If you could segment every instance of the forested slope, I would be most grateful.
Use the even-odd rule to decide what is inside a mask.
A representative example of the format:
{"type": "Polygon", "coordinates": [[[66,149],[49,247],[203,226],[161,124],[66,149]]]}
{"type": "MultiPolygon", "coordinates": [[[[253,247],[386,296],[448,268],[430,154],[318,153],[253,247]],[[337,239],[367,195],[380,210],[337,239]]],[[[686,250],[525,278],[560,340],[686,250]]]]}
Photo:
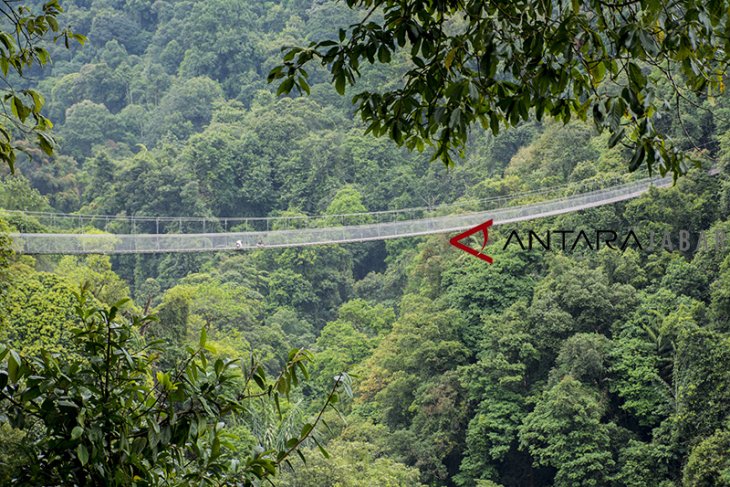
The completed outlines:
{"type": "MultiPolygon", "coordinates": [[[[4,251],[0,265],[0,339],[30,356],[44,349],[75,357],[69,325],[75,318],[73,291],[85,280],[97,302],[111,305],[131,296],[124,312],[154,311],[160,319],[145,333],[166,340],[165,363],[174,363],[205,329],[216,356],[247,359],[252,349],[270,374],[282,368],[291,347],[311,347],[315,354],[311,377],[287,404],[292,424],[314,414],[338,373],[352,374],[354,398],[325,416],[331,429],[320,433],[331,457],[326,459],[312,443],[307,465],[295,460],[274,482],[290,487],[349,486],[711,486],[730,485],[730,260],[727,247],[680,251],[579,247],[571,252],[503,248],[507,233],[497,228],[487,249],[496,261],[492,266],[448,246],[448,236],[348,245],[207,255],[181,254],[113,257],[20,257],[4,251]]],[[[592,179],[623,179],[630,156],[618,148],[606,150],[606,139],[582,124],[530,123],[497,136],[475,130],[465,158],[448,170],[425,153],[411,153],[364,134],[346,99],[337,96],[323,72],[311,72],[311,97],[277,97],[265,77],[280,60],[280,47],[320,38],[352,20],[352,14],[335,2],[214,0],[202,2],[96,0],[70,3],[65,19],[90,42],[82,49],[52,51],[54,65],[31,80],[45,94],[61,145],[53,161],[40,154],[18,161],[19,176],[4,175],[0,184],[0,208],[109,214],[245,216],[348,213],[452,202],[461,197],[485,198],[561,184],[588,185],[592,179]]],[[[695,171],[670,189],[654,191],[633,201],[511,227],[543,235],[548,229],[635,229],[642,235],[730,229],[730,98],[698,100],[699,107],[679,121],[665,118],[666,128],[687,151],[702,149],[701,159],[721,169],[716,178],[695,171]]],[[[274,417],[255,417],[231,426],[238,437],[232,452],[249,452],[258,440],[274,442],[274,417]]],[[[4,424],[0,442],[0,481],[11,478],[20,460],[7,453],[23,444],[20,434],[4,424]]],[[[366,70],[365,87],[384,86],[405,68],[396,58],[388,67],[366,70]]],[[[7,217],[9,229],[44,230],[35,220],[7,217]]]]}

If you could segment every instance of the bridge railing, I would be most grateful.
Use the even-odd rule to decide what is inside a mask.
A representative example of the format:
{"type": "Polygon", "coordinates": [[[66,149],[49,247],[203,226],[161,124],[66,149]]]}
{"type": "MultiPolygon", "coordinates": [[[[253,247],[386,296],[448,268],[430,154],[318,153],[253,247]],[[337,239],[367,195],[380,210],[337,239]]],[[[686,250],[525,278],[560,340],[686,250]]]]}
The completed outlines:
{"type": "Polygon", "coordinates": [[[453,203],[418,207],[367,212],[329,215],[288,215],[264,217],[163,216],[127,215],[96,215],[10,210],[0,210],[0,215],[4,213],[11,216],[30,217],[50,233],[92,233],[96,230],[114,234],[195,234],[261,232],[342,226],[357,226],[365,224],[380,224],[398,221],[417,220],[433,216],[488,210],[557,198],[616,185],[620,180],[595,178],[585,181],[521,192],[517,194],[492,196],[484,198],[461,198],[453,203]]]}
{"type": "MultiPolygon", "coordinates": [[[[347,225],[347,218],[341,218],[342,225],[329,214],[315,220],[316,224],[294,229],[277,227],[269,230],[220,231],[207,220],[194,220],[200,224],[205,221],[208,232],[190,233],[165,233],[158,230],[158,219],[144,221],[145,225],[154,224],[157,233],[133,233],[117,234],[89,233],[11,234],[17,252],[29,254],[112,254],[179,252],[232,251],[242,249],[293,247],[389,239],[460,231],[492,218],[497,225],[556,215],[617,202],[638,196],[653,186],[671,185],[671,178],[647,178],[606,188],[557,197],[553,199],[520,205],[483,208],[478,211],[464,211],[454,204],[450,209],[455,214],[437,214],[447,212],[446,207],[438,210],[419,209],[408,213],[388,214],[389,221],[380,216],[372,218],[382,220],[363,224],[347,225]],[[405,218],[412,214],[415,218],[405,218]]],[[[131,222],[138,231],[141,220],[131,222]]],[[[363,216],[372,214],[359,214],[362,222],[363,216]]],[[[171,219],[164,222],[175,224],[171,219]]]]}

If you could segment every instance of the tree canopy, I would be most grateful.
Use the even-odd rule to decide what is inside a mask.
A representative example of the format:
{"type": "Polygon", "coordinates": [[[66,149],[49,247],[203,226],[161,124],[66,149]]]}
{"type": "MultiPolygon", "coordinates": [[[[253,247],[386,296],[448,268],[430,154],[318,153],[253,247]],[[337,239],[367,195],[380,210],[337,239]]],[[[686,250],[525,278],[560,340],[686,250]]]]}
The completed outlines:
{"type": "Polygon", "coordinates": [[[634,150],[628,166],[632,171],[644,164],[651,170],[678,175],[686,171],[691,158],[675,144],[663,128],[662,117],[682,116],[680,105],[686,101],[696,106],[695,97],[710,98],[724,91],[724,75],[730,56],[730,9],[727,1],[599,0],[482,1],[478,0],[346,0],[347,6],[361,13],[358,21],[306,46],[287,48],[281,64],[270,71],[269,81],[280,80],[279,93],[309,92],[307,65],[319,63],[330,73],[336,90],[343,95],[350,84],[356,109],[373,135],[386,135],[407,148],[422,150],[428,144],[434,146],[434,157],[451,165],[455,153],[463,154],[471,126],[477,123],[497,134],[502,128],[549,116],[566,123],[572,119],[591,120],[598,131],[610,131],[609,147],[622,144],[634,150]],[[381,90],[358,89],[356,84],[371,64],[383,64],[406,58],[397,83],[381,90]]]}
{"type": "MultiPolygon", "coordinates": [[[[559,485],[690,487],[729,485],[727,452],[730,439],[730,260],[727,247],[695,248],[699,233],[730,232],[730,94],[690,95],[664,108],[674,89],[648,55],[627,52],[650,31],[655,42],[670,42],[662,33],[708,41],[699,27],[716,4],[625,2],[415,2],[339,2],[335,0],[88,0],[64,3],[63,22],[90,39],[83,49],[68,50],[49,35],[42,40],[54,62],[6,77],[16,90],[33,89],[44,94],[59,144],[53,155],[17,152],[16,175],[0,164],[0,484],[138,484],[182,486],[270,481],[281,486],[545,487],[559,485]],[[358,224],[399,218],[401,208],[437,208],[435,215],[461,214],[517,193],[524,205],[646,177],[647,164],[626,173],[637,148],[594,130],[590,105],[584,122],[576,116],[576,103],[596,103],[595,93],[574,99],[576,79],[594,80],[572,48],[608,66],[595,92],[619,105],[637,67],[646,80],[643,102],[657,131],[676,149],[717,162],[718,175],[693,170],[670,188],[656,188],[630,201],[494,228],[488,242],[492,266],[452,248],[445,234],[341,245],[226,252],[96,256],[32,256],[13,253],[9,234],[17,232],[78,233],[129,231],[121,221],[61,219],[54,212],[105,215],[220,216],[203,231],[248,231],[265,228],[262,220],[240,225],[224,217],[293,216],[269,229],[296,228],[302,215],[318,215],[327,227],[343,225],[342,213],[358,213],[358,224]],[[351,103],[332,88],[331,64],[306,66],[310,97],[278,96],[266,76],[281,60],[281,47],[324,42],[337,26],[355,25],[374,9],[360,29],[362,43],[399,31],[402,21],[415,31],[357,66],[362,75],[345,92],[400,93],[411,78],[412,96],[432,73],[455,91],[432,98],[449,109],[471,101],[458,86],[485,87],[476,100],[510,100],[496,107],[500,133],[470,124],[462,162],[449,167],[387,139],[370,137],[351,103]],[[691,249],[526,249],[503,245],[510,232],[591,229],[634,230],[642,236],[692,232],[691,249]],[[514,46],[495,37],[496,73],[478,76],[468,35],[514,37],[514,46]],[[556,121],[547,109],[542,120],[521,118],[526,90],[561,87],[566,91],[537,93],[540,101],[563,104],[556,121]],[[641,25],[620,44],[590,12],[625,25],[641,25]],[[351,377],[337,387],[340,400],[321,411],[336,382],[351,377]],[[425,63],[418,73],[410,35],[421,39],[416,55],[425,63]],[[82,304],[76,294],[82,282],[88,291],[82,304]],[[550,52],[548,45],[563,45],[567,52],[550,52]]],[[[201,231],[181,218],[160,231],[201,231]]],[[[680,61],[670,61],[677,86],[688,81],[680,61]]],[[[724,11],[712,35],[718,46],[725,29],[724,11]]],[[[630,137],[634,107],[628,107],[621,121],[630,137]]],[[[350,43],[355,27],[345,29],[344,47],[350,43]]],[[[687,61],[706,53],[692,48],[687,61]]]]}

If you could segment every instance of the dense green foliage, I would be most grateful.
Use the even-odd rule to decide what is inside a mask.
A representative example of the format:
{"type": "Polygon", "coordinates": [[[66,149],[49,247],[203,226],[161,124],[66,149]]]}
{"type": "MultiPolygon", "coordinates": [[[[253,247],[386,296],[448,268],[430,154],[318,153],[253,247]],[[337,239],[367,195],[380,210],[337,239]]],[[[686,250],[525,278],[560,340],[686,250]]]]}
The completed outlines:
{"type": "Polygon", "coordinates": [[[434,157],[450,164],[457,149],[463,152],[472,125],[477,123],[497,134],[502,126],[516,126],[522,122],[547,115],[567,123],[574,117],[584,121],[590,116],[598,131],[610,130],[610,148],[622,141],[634,150],[629,169],[646,166],[677,175],[685,172],[687,155],[672,144],[659,121],[676,104],[694,95],[711,96],[724,92],[723,77],[728,64],[730,9],[727,1],[679,1],[645,0],[611,2],[602,0],[544,1],[499,1],[347,0],[345,4],[361,14],[353,25],[334,27],[327,38],[287,50],[283,64],[272,69],[268,80],[282,79],[279,92],[310,92],[307,68],[314,59],[329,71],[337,91],[343,96],[349,84],[358,91],[352,98],[370,133],[388,136],[400,145],[422,150],[427,143],[435,147],[434,157]],[[355,83],[362,77],[368,63],[387,63],[401,58],[402,80],[391,87],[359,90],[355,83]]]}
{"type": "MultiPolygon", "coordinates": [[[[636,228],[641,235],[730,229],[730,97],[691,99],[699,108],[656,121],[675,146],[721,169],[715,178],[696,171],[670,189],[654,190],[636,200],[490,231],[491,266],[448,246],[448,236],[342,245],[230,253],[30,258],[9,252],[7,230],[48,231],[37,219],[4,212],[0,230],[0,342],[7,346],[1,363],[0,432],[0,483],[128,482],[137,474],[143,483],[197,484],[201,478],[217,483],[256,477],[253,465],[276,470],[275,484],[287,486],[527,487],[550,486],[730,486],[730,259],[727,247],[676,251],[579,247],[571,252],[502,248],[509,230],[636,228]],[[245,385],[247,373],[270,377],[292,369],[289,349],[312,349],[309,381],[292,374],[289,398],[270,383],[245,385]],[[319,414],[342,372],[351,373],[353,398],[319,414]],[[164,432],[187,399],[204,428],[182,413],[179,436],[164,432]],[[107,398],[126,414],[152,397],[158,398],[146,415],[108,414],[107,398]],[[279,462],[276,451],[301,450],[308,461],[279,462]],[[89,379],[109,369],[120,386],[104,392],[105,380],[89,379]],[[111,335],[120,354],[107,357],[98,345],[111,335]],[[178,401],[170,388],[178,374],[188,377],[178,401]],[[76,293],[82,282],[89,293],[79,311],[76,293]],[[89,410],[79,423],[79,410],[60,403],[68,400],[89,410]],[[152,313],[157,321],[134,319],[152,313]],[[273,393],[279,392],[281,418],[273,393]]],[[[462,162],[449,170],[391,142],[366,136],[353,108],[332,89],[329,70],[314,67],[309,74],[310,98],[277,97],[265,77],[281,60],[281,47],[325,40],[335,25],[349,25],[359,18],[342,3],[304,0],[233,0],[146,2],[131,0],[84,0],[67,4],[63,19],[90,41],[83,49],[48,48],[54,61],[31,84],[45,94],[61,147],[53,156],[17,157],[18,175],[1,175],[0,208],[136,215],[326,215],[326,225],[339,225],[338,214],[490,198],[565,184],[572,190],[591,190],[601,181],[623,181],[634,153],[582,122],[528,121],[498,135],[476,128],[470,133],[462,162]]],[[[389,63],[364,68],[358,89],[382,93],[397,90],[410,66],[407,53],[395,49],[389,63]]]]}
{"type": "Polygon", "coordinates": [[[47,155],[53,154],[55,142],[48,132],[54,125],[41,112],[46,100],[40,92],[32,88],[17,89],[7,79],[23,75],[37,66],[43,66],[49,63],[50,59],[49,51],[43,45],[44,38],[52,37],[54,41],[62,40],[66,48],[70,48],[70,41],[75,40],[83,44],[86,39],[83,35],[74,33],[69,29],[61,29],[58,18],[63,11],[59,0],[51,0],[39,5],[3,1],[0,7],[2,25],[0,29],[0,70],[4,84],[0,93],[3,111],[0,115],[0,161],[7,164],[12,173],[18,151],[27,151],[28,136],[34,133],[39,148],[47,155]],[[16,139],[17,132],[22,135],[16,139]]]}
{"type": "MultiPolygon", "coordinates": [[[[285,443],[265,449],[248,438],[233,434],[230,427],[262,407],[251,403],[260,398],[267,398],[279,409],[284,395],[288,396],[298,382],[297,373],[308,375],[305,365],[312,358],[308,351],[293,349],[282,371],[274,381],[267,381],[264,369],[253,360],[242,366],[235,360],[210,357],[215,348],[208,346],[204,330],[197,348],[186,347],[185,354],[174,368],[167,370],[156,363],[165,350],[161,341],[146,341],[141,334],[150,323],[151,317],[118,317],[123,300],[110,307],[95,305],[83,288],[75,297],[75,320],[69,329],[77,355],[23,347],[24,358],[15,350],[0,346],[0,411],[4,426],[10,426],[10,439],[2,439],[5,446],[14,445],[3,457],[12,459],[0,465],[0,479],[24,485],[218,485],[222,482],[253,487],[255,481],[275,475],[278,466],[288,460],[312,435],[322,415],[312,424],[306,422],[300,433],[287,437],[285,443]]],[[[324,408],[338,401],[337,390],[347,378],[340,376],[326,397],[324,408]]]]}

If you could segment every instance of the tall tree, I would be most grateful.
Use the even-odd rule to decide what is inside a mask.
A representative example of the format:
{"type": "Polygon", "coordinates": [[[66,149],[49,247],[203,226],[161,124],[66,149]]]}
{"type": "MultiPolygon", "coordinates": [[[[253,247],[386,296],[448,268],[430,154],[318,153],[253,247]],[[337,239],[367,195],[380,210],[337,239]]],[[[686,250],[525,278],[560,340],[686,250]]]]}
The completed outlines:
{"type": "Polygon", "coordinates": [[[565,376],[562,380],[542,395],[534,410],[525,419],[520,432],[521,445],[533,456],[537,465],[551,466],[557,469],[554,486],[599,486],[607,484],[614,463],[609,446],[609,435],[607,425],[600,423],[606,407],[596,393],[570,376],[565,376]]]}

